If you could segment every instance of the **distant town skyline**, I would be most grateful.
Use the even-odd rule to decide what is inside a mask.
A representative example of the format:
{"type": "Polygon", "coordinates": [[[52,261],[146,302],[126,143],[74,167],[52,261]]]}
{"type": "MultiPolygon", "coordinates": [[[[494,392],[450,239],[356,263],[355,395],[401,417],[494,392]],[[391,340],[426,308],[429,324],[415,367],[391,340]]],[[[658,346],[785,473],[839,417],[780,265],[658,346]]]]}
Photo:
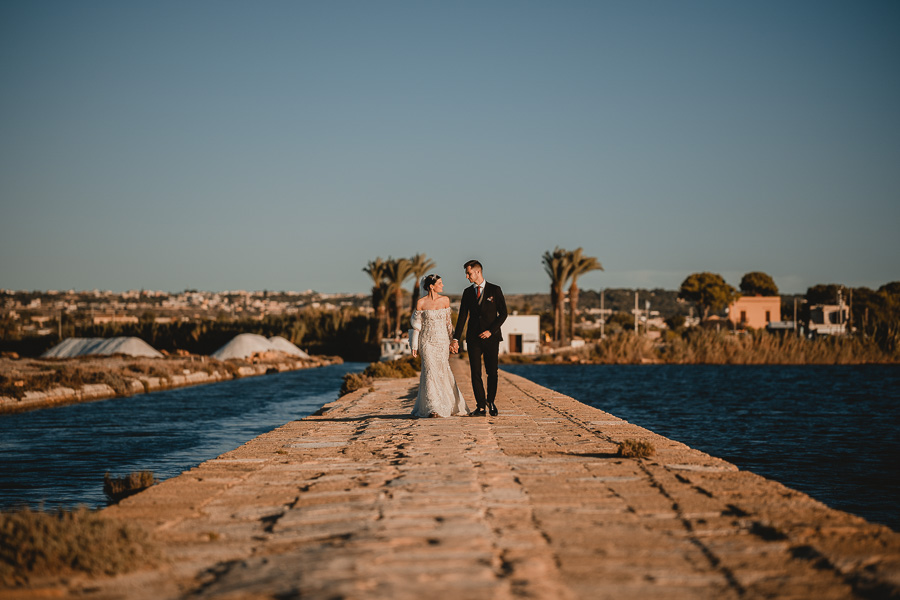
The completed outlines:
{"type": "Polygon", "coordinates": [[[800,293],[820,282],[875,288],[900,278],[900,69],[900,4],[892,1],[702,2],[361,2],[72,2],[52,1],[0,3],[0,288],[18,290],[313,290],[324,293],[368,293],[372,283],[362,269],[370,259],[428,254],[451,294],[466,286],[461,264],[472,257],[484,261],[486,277],[511,293],[546,293],[549,282],[540,262],[543,252],[558,246],[596,256],[607,270],[584,275],[582,288],[677,288],[691,272],[715,271],[736,287],[749,270],[769,273],[783,293],[800,293]]]}

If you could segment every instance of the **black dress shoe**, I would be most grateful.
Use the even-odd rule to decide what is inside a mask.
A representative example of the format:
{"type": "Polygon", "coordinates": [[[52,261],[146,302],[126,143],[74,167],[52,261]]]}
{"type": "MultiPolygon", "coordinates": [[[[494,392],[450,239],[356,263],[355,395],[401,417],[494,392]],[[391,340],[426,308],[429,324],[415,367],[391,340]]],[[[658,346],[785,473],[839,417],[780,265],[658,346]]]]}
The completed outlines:
{"type": "Polygon", "coordinates": [[[491,416],[497,416],[498,414],[498,410],[495,404],[496,403],[491,402],[489,403],[488,404],[488,409],[491,416]]]}
{"type": "Polygon", "coordinates": [[[486,416],[486,412],[484,408],[480,408],[468,414],[469,417],[475,417],[486,416]]]}

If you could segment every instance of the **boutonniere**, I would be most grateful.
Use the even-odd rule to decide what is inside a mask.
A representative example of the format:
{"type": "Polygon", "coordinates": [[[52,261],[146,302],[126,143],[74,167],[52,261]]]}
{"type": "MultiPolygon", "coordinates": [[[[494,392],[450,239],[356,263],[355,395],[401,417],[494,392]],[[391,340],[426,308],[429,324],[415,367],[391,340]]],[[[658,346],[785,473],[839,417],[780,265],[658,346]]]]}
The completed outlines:
{"type": "Polygon", "coordinates": [[[493,301],[493,296],[491,296],[486,298],[486,301],[491,302],[493,301]]]}

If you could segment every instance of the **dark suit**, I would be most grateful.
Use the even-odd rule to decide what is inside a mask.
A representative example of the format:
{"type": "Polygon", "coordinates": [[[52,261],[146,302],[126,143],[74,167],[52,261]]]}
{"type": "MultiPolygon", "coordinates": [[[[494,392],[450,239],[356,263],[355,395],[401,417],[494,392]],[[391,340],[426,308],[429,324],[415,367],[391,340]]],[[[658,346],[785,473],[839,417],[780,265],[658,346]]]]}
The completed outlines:
{"type": "Polygon", "coordinates": [[[502,339],[501,326],[508,316],[505,299],[499,286],[486,282],[481,299],[477,299],[474,285],[465,289],[462,296],[457,323],[453,336],[455,340],[460,340],[463,328],[468,320],[466,339],[473,389],[478,409],[484,409],[487,403],[494,403],[497,391],[499,343],[502,339]],[[481,367],[482,357],[487,375],[487,396],[483,384],[481,367]],[[485,340],[478,336],[488,329],[492,335],[485,340]]]}

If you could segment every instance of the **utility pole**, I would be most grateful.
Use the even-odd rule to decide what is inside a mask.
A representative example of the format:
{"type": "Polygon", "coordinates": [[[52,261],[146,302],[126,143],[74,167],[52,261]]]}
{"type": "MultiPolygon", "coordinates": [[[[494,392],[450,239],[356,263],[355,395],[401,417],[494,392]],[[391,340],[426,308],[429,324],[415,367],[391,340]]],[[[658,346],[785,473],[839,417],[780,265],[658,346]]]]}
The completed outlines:
{"type": "Polygon", "coordinates": [[[649,324],[650,316],[650,301],[645,299],[645,335],[649,337],[649,330],[650,322],[649,324]]]}
{"type": "Polygon", "coordinates": [[[840,328],[839,330],[843,335],[844,331],[844,323],[843,302],[843,298],[842,291],[840,288],[838,291],[839,321],[840,328]]]}
{"type": "Polygon", "coordinates": [[[637,289],[635,292],[634,318],[634,327],[635,335],[639,335],[639,319],[638,315],[639,311],[639,299],[637,289]]]}
{"type": "Polygon", "coordinates": [[[605,339],[605,321],[606,317],[604,307],[605,294],[605,290],[601,290],[601,339],[605,339]]]}
{"type": "Polygon", "coordinates": [[[793,305],[794,303],[793,318],[793,329],[795,333],[796,336],[797,332],[797,299],[795,295],[793,305]]]}
{"type": "Polygon", "coordinates": [[[853,329],[853,317],[852,313],[853,293],[853,288],[850,288],[849,291],[848,316],[848,333],[852,333],[853,329]]]}

